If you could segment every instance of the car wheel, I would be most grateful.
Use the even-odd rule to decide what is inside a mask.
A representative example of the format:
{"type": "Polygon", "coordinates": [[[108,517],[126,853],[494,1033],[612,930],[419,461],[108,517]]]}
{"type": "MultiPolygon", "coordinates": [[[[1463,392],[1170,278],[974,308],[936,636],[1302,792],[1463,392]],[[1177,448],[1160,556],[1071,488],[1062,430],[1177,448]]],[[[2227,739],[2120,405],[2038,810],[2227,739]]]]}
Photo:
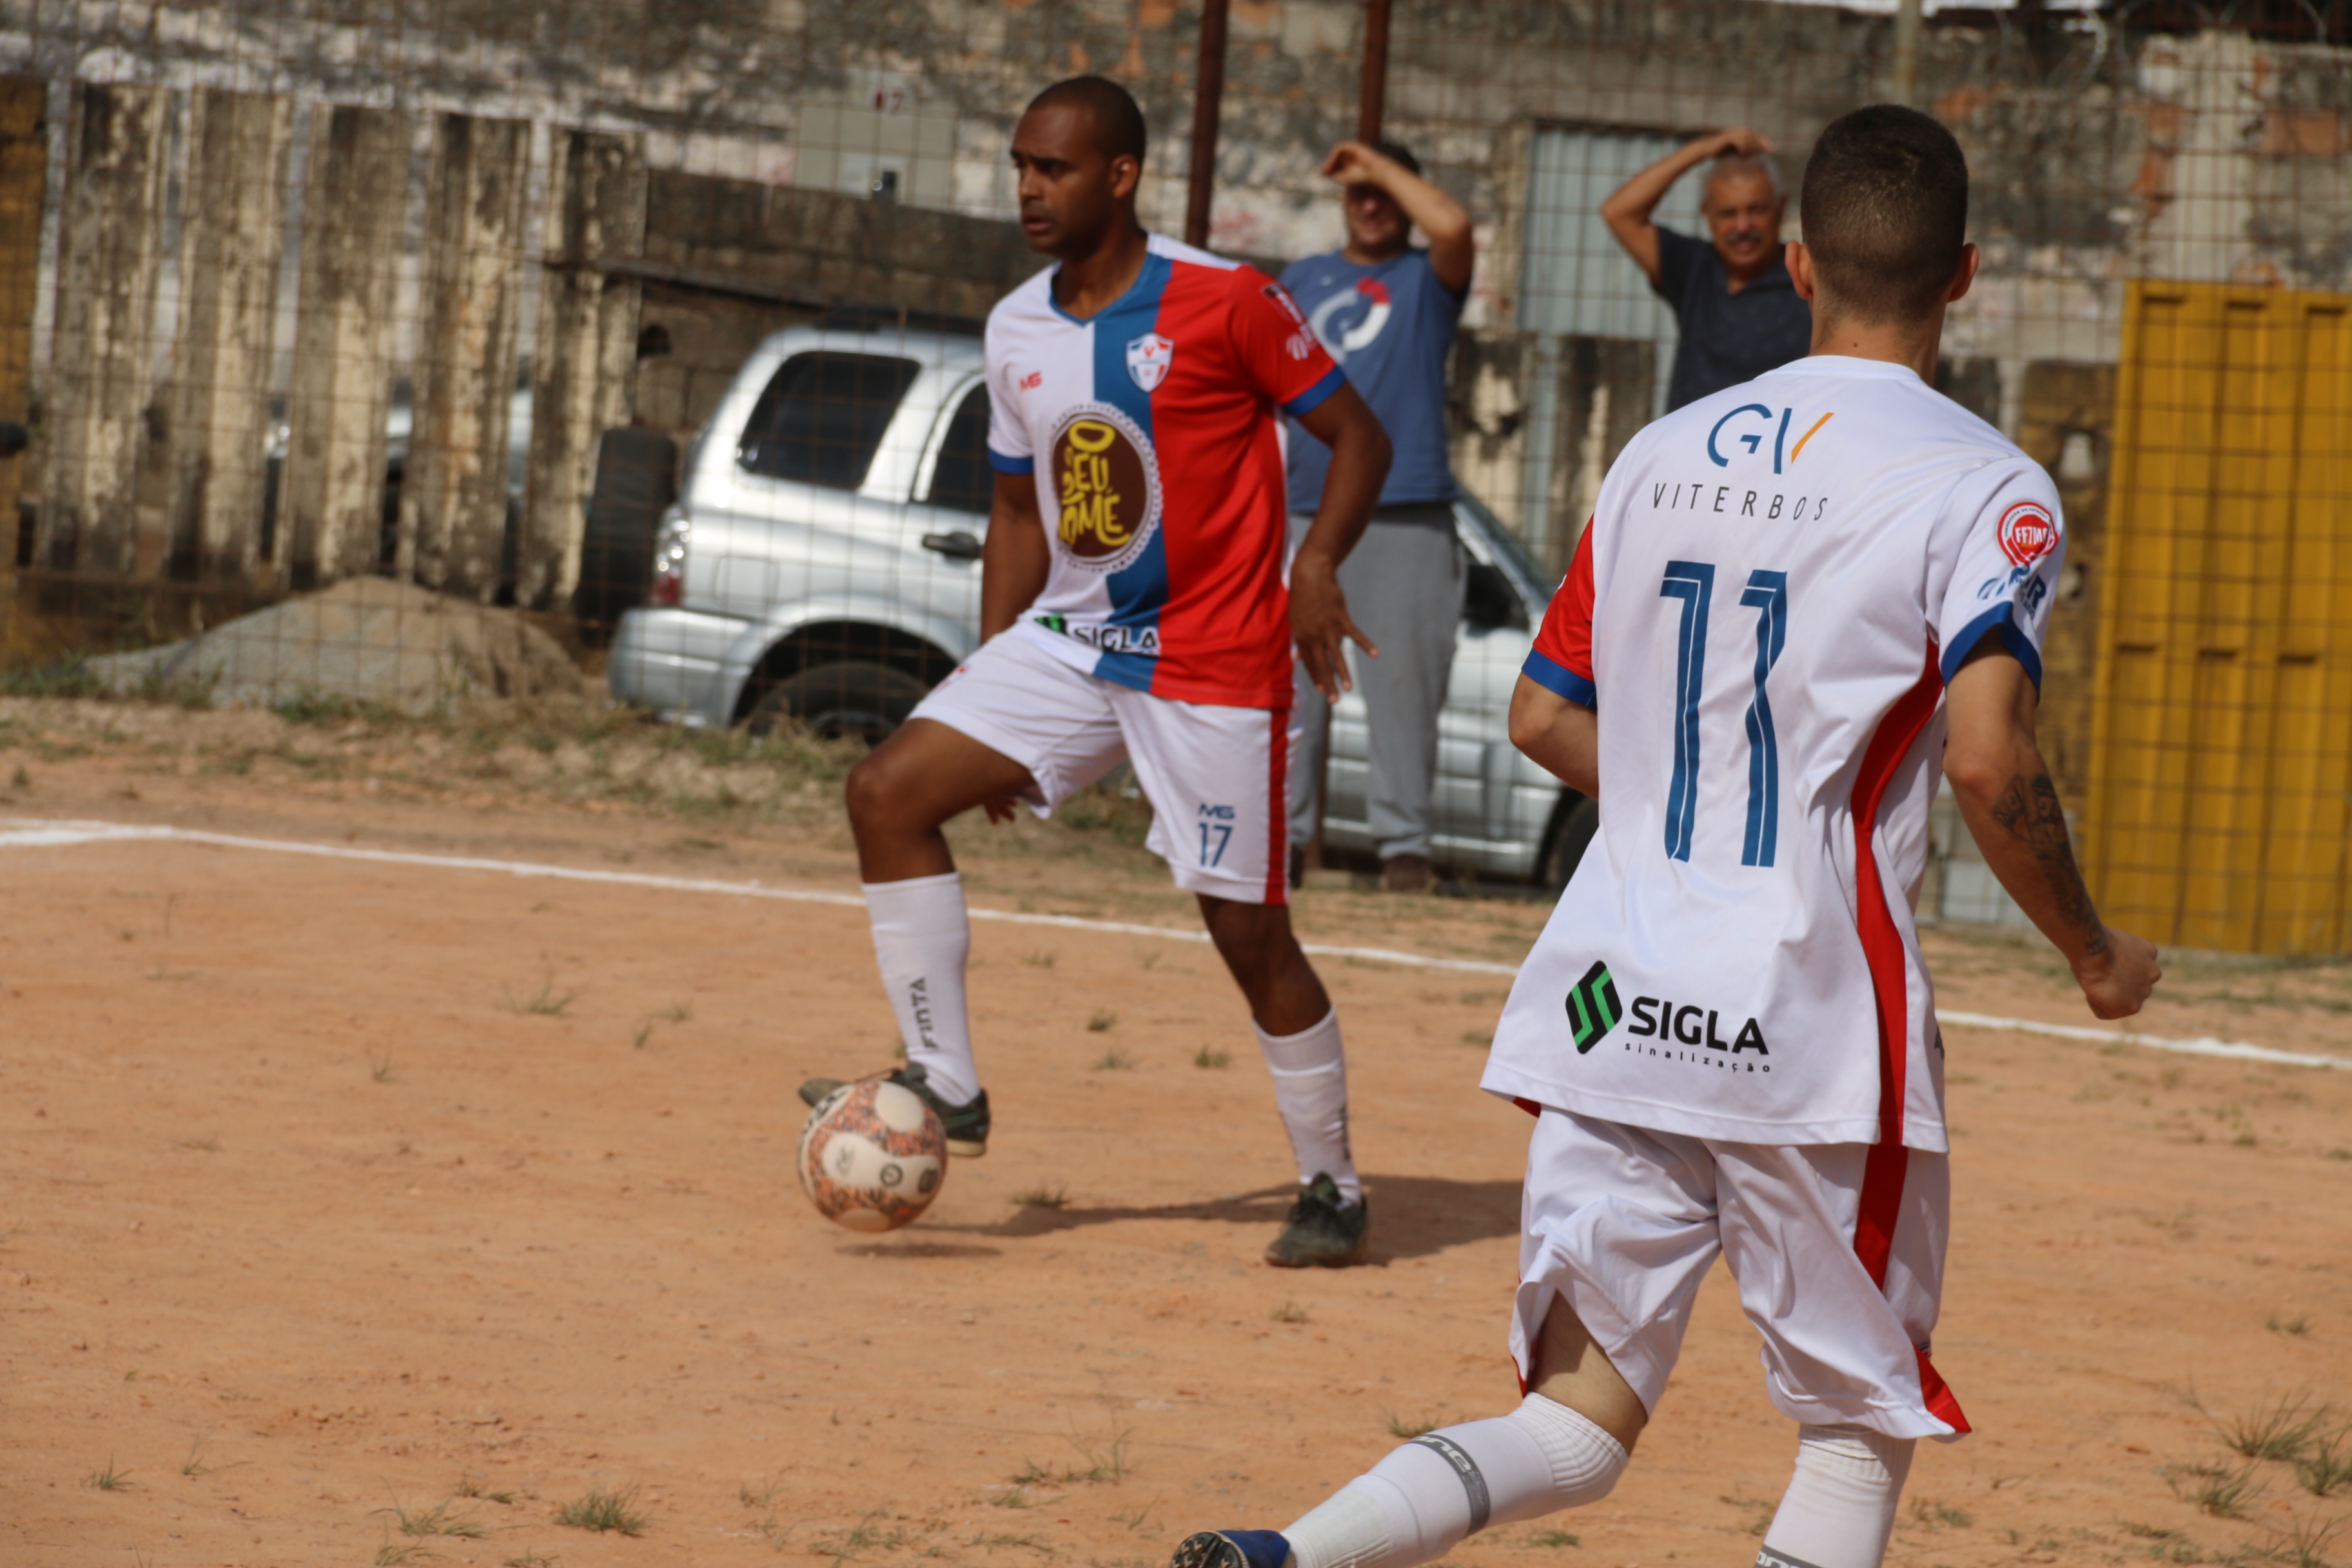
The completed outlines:
{"type": "Polygon", "coordinates": [[[754,705],[746,722],[751,735],[763,738],[775,733],[788,717],[821,737],[858,736],[875,744],[899,726],[929,689],[916,678],[881,664],[844,662],[810,668],[770,687],[754,705]]]}
{"type": "Polygon", "coordinates": [[[1547,831],[1544,847],[1538,864],[1538,882],[1546,888],[1562,889],[1576,869],[1599,827],[1599,802],[1572,790],[1563,790],[1547,831]]]}

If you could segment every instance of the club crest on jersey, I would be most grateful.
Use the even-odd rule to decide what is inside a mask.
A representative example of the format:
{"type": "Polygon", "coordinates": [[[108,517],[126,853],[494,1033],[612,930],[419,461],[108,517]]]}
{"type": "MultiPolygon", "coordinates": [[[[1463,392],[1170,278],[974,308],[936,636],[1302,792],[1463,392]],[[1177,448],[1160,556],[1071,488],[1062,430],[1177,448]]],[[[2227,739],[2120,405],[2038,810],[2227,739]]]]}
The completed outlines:
{"type": "Polygon", "coordinates": [[[2027,567],[2045,556],[2057,545],[2059,527],[2048,510],[2034,501],[2020,501],[2003,512],[1998,526],[1999,543],[2005,555],[2018,567],[2027,567]]]}
{"type": "Polygon", "coordinates": [[[1055,538],[1076,566],[1108,574],[1123,568],[1143,552],[1159,524],[1161,507],[1160,482],[1149,437],[1127,414],[1108,404],[1091,403],[1076,405],[1064,416],[1048,446],[1056,513],[1055,538]]]}
{"type": "Polygon", "coordinates": [[[1147,333],[1132,340],[1126,345],[1126,362],[1129,375],[1138,387],[1148,394],[1156,389],[1164,380],[1172,363],[1174,346],[1171,341],[1157,333],[1147,333]]]}

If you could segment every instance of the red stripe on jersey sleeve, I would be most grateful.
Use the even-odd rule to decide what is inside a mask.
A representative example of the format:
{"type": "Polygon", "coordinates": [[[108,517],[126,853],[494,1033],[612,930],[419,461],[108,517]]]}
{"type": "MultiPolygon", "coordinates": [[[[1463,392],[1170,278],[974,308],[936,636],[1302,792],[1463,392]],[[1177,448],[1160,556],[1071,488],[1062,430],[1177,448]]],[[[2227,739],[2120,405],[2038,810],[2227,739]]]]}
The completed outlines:
{"type": "Polygon", "coordinates": [[[1229,273],[1232,308],[1229,324],[1234,353],[1244,374],[1273,403],[1286,405],[1339,371],[1308,327],[1306,317],[1282,285],[1254,268],[1241,266],[1229,273]]]}
{"type": "Polygon", "coordinates": [[[1558,694],[1588,708],[1597,706],[1592,654],[1592,616],[1595,599],[1592,550],[1593,529],[1589,521],[1573,556],[1568,574],[1549,605],[1522,673],[1558,694]]]}

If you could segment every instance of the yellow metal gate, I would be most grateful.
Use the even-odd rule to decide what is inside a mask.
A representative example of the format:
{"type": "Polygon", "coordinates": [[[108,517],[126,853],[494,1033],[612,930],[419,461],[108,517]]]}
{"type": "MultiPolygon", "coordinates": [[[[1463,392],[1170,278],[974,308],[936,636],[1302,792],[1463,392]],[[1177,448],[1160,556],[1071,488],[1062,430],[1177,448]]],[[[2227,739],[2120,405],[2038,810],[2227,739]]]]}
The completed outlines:
{"type": "Polygon", "coordinates": [[[2346,947],[2347,846],[2352,844],[2352,297],[2143,280],[2128,288],[2112,463],[2105,582],[2099,595],[2099,670],[2085,842],[2092,882],[2106,920],[2167,943],[2263,953],[2338,952],[2346,947]]]}

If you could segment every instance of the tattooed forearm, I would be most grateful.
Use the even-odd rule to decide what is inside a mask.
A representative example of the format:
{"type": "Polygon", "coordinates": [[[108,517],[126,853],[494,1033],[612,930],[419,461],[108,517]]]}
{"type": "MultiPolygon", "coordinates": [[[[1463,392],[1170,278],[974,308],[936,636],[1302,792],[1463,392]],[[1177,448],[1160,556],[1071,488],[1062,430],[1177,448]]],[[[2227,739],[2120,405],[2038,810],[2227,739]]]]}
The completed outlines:
{"type": "Polygon", "coordinates": [[[1990,809],[1991,816],[2002,828],[2022,842],[2041,868],[2064,921],[2083,933],[2085,957],[2106,952],[2105,934],[2074,858],[2064,816],[2053,784],[2045,772],[2031,779],[2015,774],[1990,809]]]}

